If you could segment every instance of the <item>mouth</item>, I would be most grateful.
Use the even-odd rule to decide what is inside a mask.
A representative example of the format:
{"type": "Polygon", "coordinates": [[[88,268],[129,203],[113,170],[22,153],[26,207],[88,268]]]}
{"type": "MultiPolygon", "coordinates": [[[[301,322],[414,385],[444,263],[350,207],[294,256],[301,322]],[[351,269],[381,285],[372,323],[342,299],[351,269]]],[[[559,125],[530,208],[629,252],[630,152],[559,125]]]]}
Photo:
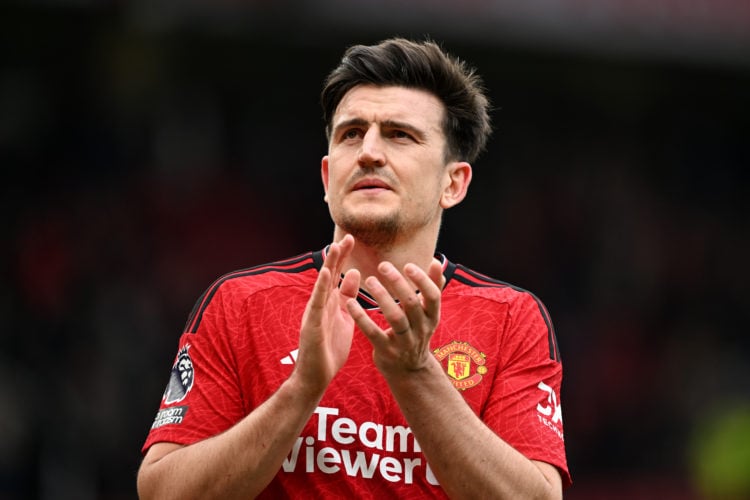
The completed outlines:
{"type": "Polygon", "coordinates": [[[385,182],[379,179],[370,178],[366,179],[362,179],[355,183],[352,187],[352,191],[377,190],[391,190],[391,187],[385,182]]]}

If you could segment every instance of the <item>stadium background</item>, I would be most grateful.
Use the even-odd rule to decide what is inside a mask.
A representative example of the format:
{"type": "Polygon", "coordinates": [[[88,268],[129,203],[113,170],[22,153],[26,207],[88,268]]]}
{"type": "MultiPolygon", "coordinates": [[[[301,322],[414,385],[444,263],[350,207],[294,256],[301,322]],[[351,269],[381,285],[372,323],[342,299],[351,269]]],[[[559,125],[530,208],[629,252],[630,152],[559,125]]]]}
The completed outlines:
{"type": "Polygon", "coordinates": [[[0,10],[0,162],[4,179],[0,188],[4,237],[0,287],[0,498],[133,499],[139,451],[166,383],[181,328],[194,301],[212,279],[225,272],[323,247],[333,233],[319,180],[319,161],[325,150],[318,100],[321,82],[347,45],[401,35],[434,38],[480,70],[493,97],[495,130],[488,152],[475,165],[475,180],[467,201],[447,214],[439,246],[452,259],[535,292],[545,301],[555,322],[566,370],[563,405],[569,462],[575,483],[566,499],[687,499],[750,494],[746,472],[750,463],[750,317],[748,204],[750,101],[750,5],[737,0],[712,1],[474,0],[463,2],[360,0],[205,2],[54,0],[4,3],[0,10]]]}

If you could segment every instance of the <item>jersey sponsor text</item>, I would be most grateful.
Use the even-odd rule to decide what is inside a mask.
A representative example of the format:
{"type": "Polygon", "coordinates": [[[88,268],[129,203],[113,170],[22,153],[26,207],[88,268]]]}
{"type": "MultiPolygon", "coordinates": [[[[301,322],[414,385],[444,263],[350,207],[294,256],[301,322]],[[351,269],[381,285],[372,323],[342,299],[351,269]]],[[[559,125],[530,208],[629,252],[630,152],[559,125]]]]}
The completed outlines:
{"type": "Polygon", "coordinates": [[[562,415],[561,406],[558,402],[558,398],[554,389],[543,382],[540,382],[537,387],[547,395],[546,400],[546,405],[539,403],[536,408],[538,413],[539,422],[544,425],[550,428],[560,439],[564,441],[564,436],[559,424],[562,424],[562,415]],[[551,416],[551,419],[547,418],[551,416]]]}
{"type": "Polygon", "coordinates": [[[160,410],[157,414],[151,427],[151,429],[156,429],[165,425],[172,424],[181,424],[188,410],[188,406],[178,406],[160,410]]]}
{"type": "Polygon", "coordinates": [[[390,426],[372,422],[364,422],[360,424],[347,417],[339,417],[339,408],[319,407],[314,412],[317,417],[316,433],[312,436],[301,436],[297,438],[290,453],[283,463],[283,471],[290,473],[299,469],[308,473],[319,472],[329,474],[344,473],[350,476],[371,479],[377,474],[389,482],[402,482],[406,484],[413,484],[416,474],[424,474],[429,484],[438,485],[436,478],[421,454],[421,449],[410,428],[402,426],[390,426]],[[344,447],[320,446],[331,442],[341,445],[359,444],[364,449],[352,450],[344,447]],[[411,457],[403,456],[404,453],[414,453],[411,457]],[[387,453],[401,453],[397,457],[387,453]]]}

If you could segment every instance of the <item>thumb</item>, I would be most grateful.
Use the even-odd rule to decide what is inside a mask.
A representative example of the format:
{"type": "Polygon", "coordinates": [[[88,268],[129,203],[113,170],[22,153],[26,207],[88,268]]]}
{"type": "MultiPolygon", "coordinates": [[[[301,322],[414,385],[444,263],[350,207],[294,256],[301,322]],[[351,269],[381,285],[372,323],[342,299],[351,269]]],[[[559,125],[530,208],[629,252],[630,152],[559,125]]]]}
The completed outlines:
{"type": "Polygon", "coordinates": [[[340,292],[345,299],[356,298],[359,290],[361,277],[359,271],[355,269],[351,269],[345,273],[344,277],[340,285],[340,292]]]}

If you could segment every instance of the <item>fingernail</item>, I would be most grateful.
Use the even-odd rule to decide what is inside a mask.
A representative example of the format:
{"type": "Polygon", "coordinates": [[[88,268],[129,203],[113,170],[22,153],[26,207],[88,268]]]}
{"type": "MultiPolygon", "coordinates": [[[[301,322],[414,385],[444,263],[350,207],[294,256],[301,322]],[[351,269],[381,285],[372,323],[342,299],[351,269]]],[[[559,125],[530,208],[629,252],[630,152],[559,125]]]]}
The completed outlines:
{"type": "Polygon", "coordinates": [[[380,272],[385,275],[389,275],[391,274],[395,271],[395,267],[389,262],[385,261],[380,264],[379,269],[380,272]]]}

